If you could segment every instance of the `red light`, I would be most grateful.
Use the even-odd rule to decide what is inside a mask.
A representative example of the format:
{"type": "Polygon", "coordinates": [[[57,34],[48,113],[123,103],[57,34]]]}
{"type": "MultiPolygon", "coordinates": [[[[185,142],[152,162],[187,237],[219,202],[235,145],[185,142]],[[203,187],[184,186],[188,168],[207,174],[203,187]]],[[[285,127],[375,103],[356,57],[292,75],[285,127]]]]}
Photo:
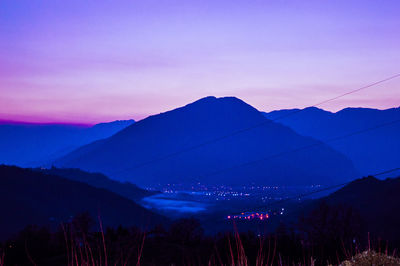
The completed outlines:
{"type": "Polygon", "coordinates": [[[228,219],[231,219],[231,216],[227,216],[228,219]]]}

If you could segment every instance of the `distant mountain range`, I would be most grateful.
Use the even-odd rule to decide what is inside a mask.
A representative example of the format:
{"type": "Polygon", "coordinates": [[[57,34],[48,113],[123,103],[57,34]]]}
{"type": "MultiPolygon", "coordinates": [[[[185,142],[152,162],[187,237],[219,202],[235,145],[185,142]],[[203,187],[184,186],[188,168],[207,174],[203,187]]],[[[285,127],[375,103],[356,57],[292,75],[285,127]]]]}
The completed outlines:
{"type": "Polygon", "coordinates": [[[96,188],[83,183],[66,179],[51,173],[47,174],[27,169],[2,165],[0,168],[0,208],[2,213],[0,221],[0,239],[3,239],[19,231],[29,224],[48,226],[55,228],[59,226],[61,222],[66,221],[78,214],[88,211],[96,222],[99,214],[104,226],[116,226],[120,225],[131,226],[135,225],[144,228],[148,228],[161,223],[165,223],[167,219],[149,211],[130,200],[107,190],[100,188],[96,188]]]}
{"type": "Polygon", "coordinates": [[[89,171],[101,172],[113,178],[130,181],[140,185],[149,185],[157,183],[189,183],[198,182],[222,184],[284,184],[288,185],[311,184],[331,184],[354,178],[357,173],[350,160],[342,154],[310,137],[304,137],[287,127],[269,120],[257,110],[239,99],[232,97],[219,98],[207,97],[195,102],[168,112],[146,118],[124,129],[112,136],[86,145],[53,162],[56,166],[78,168],[89,171]],[[231,133],[260,124],[264,125],[236,134],[231,133]],[[313,148],[301,149],[303,146],[314,146],[313,148]],[[257,159],[258,163],[247,163],[257,159]],[[260,158],[270,158],[267,160],[260,160],[260,158]],[[218,139],[226,135],[230,137],[218,139]],[[301,150],[290,152],[297,149],[301,150]]]}
{"type": "Polygon", "coordinates": [[[381,110],[364,108],[347,108],[335,113],[312,107],[300,111],[297,109],[275,111],[268,113],[264,113],[265,117],[269,119],[277,119],[276,122],[291,128],[301,135],[312,137],[321,141],[370,128],[393,121],[399,121],[391,125],[379,128],[348,137],[329,143],[331,147],[345,155],[353,161],[356,168],[363,175],[368,175],[400,166],[400,108],[394,108],[385,110],[381,110]]]}
{"type": "Polygon", "coordinates": [[[396,123],[348,137],[337,141],[320,144],[327,140],[400,119],[400,108],[381,110],[362,108],[350,108],[334,113],[315,108],[281,110],[268,113],[262,113],[237,98],[231,97],[220,98],[206,97],[186,106],[162,114],[151,116],[134,124],[133,120],[111,122],[88,127],[76,125],[32,124],[0,121],[0,163],[30,167],[54,164],[61,167],[78,168],[92,172],[100,172],[112,178],[150,186],[156,183],[192,183],[196,182],[238,184],[250,183],[261,184],[273,184],[336,183],[356,176],[373,174],[383,170],[398,167],[400,163],[400,157],[396,155],[400,147],[400,123],[396,123]],[[232,132],[263,124],[252,129],[232,135],[232,132]],[[314,145],[314,148],[301,149],[302,147],[314,145]]]}
{"type": "Polygon", "coordinates": [[[0,121],[0,164],[16,165],[26,167],[42,165],[47,163],[81,146],[100,139],[106,138],[112,135],[126,127],[133,124],[135,120],[124,120],[98,124],[91,127],[76,125],[50,124],[32,124],[19,122],[5,121],[0,121]]]}

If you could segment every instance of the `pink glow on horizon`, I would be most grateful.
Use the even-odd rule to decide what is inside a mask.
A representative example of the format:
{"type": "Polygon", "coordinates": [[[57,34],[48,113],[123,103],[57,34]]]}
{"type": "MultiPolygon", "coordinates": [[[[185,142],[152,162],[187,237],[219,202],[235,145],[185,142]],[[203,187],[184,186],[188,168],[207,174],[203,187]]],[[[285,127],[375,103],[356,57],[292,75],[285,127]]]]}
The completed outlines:
{"type": "MultiPolygon", "coordinates": [[[[316,0],[234,2],[225,0],[217,1],[122,1],[118,3],[83,2],[76,0],[60,3],[48,0],[37,2],[4,0],[0,9],[0,119],[44,123],[75,123],[90,124],[121,119],[139,119],[185,105],[205,96],[236,96],[262,111],[292,108],[303,108],[387,77],[400,72],[400,20],[400,1],[390,0],[383,5],[371,0],[321,2],[316,0]]],[[[383,109],[400,106],[400,78],[343,98],[319,107],[334,112],[346,107],[367,107],[383,109]]]]}

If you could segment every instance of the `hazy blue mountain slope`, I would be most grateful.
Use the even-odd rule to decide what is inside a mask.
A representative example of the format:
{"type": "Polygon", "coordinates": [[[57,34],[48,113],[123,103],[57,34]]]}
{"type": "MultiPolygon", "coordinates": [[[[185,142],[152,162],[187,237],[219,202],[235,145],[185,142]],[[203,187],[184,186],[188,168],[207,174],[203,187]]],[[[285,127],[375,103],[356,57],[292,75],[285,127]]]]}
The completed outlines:
{"type": "MultiPolygon", "coordinates": [[[[328,112],[317,108],[306,108],[305,110],[275,121],[291,128],[301,135],[310,136],[321,141],[355,132],[393,121],[400,120],[400,108],[394,108],[385,110],[381,110],[364,108],[347,108],[335,113],[328,112]]],[[[358,170],[365,175],[377,173],[383,170],[398,167],[400,166],[400,122],[359,134],[337,141],[328,143],[330,146],[344,154],[351,159],[358,170]]],[[[265,113],[265,116],[270,119],[276,119],[296,110],[282,110],[265,113]]]]}
{"type": "Polygon", "coordinates": [[[313,138],[301,136],[290,129],[277,123],[270,122],[257,110],[239,99],[232,97],[219,98],[207,97],[180,108],[144,119],[128,127],[109,138],[84,146],[55,162],[56,165],[64,167],[75,167],[90,171],[99,171],[113,178],[130,181],[140,185],[150,185],[155,183],[184,182],[188,183],[199,182],[226,184],[248,184],[252,182],[259,184],[290,184],[335,183],[354,177],[356,173],[351,163],[345,156],[325,145],[317,146],[311,149],[290,153],[283,156],[274,155],[317,143],[313,138]],[[158,159],[238,130],[265,122],[265,125],[183,153],[162,160],[158,159]],[[273,156],[271,159],[237,168],[231,168],[253,160],[273,156]],[[231,170],[218,172],[228,168],[231,170]]]}
{"type": "Polygon", "coordinates": [[[12,165],[27,166],[35,166],[40,165],[57,158],[83,145],[87,144],[96,140],[108,137],[128,126],[134,123],[133,119],[124,121],[116,121],[109,123],[98,124],[92,127],[88,127],[71,125],[43,124],[28,124],[2,121],[0,124],[0,163],[12,165]]]}
{"type": "Polygon", "coordinates": [[[156,192],[151,192],[140,188],[133,184],[128,182],[121,182],[111,179],[104,175],[100,173],[91,173],[83,171],[79,169],[53,168],[47,169],[33,169],[41,172],[46,174],[55,175],[68,179],[88,184],[94,187],[106,189],[122,196],[131,200],[138,201],[147,196],[153,195],[156,192]]]}

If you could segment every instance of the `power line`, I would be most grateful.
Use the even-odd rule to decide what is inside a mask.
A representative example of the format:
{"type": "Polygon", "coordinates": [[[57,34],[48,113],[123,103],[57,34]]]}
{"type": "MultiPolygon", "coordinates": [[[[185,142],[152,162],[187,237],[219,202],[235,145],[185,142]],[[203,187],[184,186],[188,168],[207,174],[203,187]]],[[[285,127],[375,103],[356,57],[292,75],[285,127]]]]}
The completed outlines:
{"type": "MultiPolygon", "coordinates": [[[[336,141],[367,132],[373,130],[396,124],[396,123],[400,122],[400,119],[384,123],[367,128],[356,131],[340,136],[334,137],[324,141],[320,141],[312,144],[303,146],[295,149],[289,150],[282,152],[263,158],[246,162],[244,163],[221,169],[207,174],[197,176],[194,178],[202,178],[211,176],[216,175],[221,173],[248,165],[254,164],[291,153],[300,151],[308,149],[319,146],[324,145],[328,143],[336,141]]],[[[350,181],[345,183],[339,184],[324,188],[323,189],[304,194],[299,195],[294,197],[285,199],[284,201],[306,196],[309,195],[321,192],[326,190],[330,190],[334,188],[344,186],[352,182],[350,181]]],[[[377,176],[395,171],[400,170],[400,168],[395,168],[374,174],[373,176],[377,176]]]]}
{"type": "Polygon", "coordinates": [[[359,88],[337,96],[323,101],[309,107],[315,107],[326,103],[343,97],[356,92],[372,87],[377,85],[388,81],[396,78],[400,77],[400,73],[397,74],[378,81],[365,86],[359,88]]]}
{"type": "MultiPolygon", "coordinates": [[[[270,207],[274,205],[283,203],[292,200],[303,198],[307,196],[315,194],[326,191],[331,190],[335,188],[342,187],[348,185],[353,182],[356,178],[352,180],[344,183],[334,185],[317,190],[305,193],[300,194],[280,200],[275,201],[266,205],[270,207]]],[[[395,172],[400,170],[400,167],[395,167],[397,168],[394,168],[377,173],[368,176],[374,176],[374,177],[390,173],[395,172]]],[[[257,208],[259,207],[254,207],[257,208]]]]}
{"type": "MultiPolygon", "coordinates": [[[[300,195],[290,197],[283,200],[283,201],[301,198],[303,198],[307,196],[315,194],[326,191],[331,190],[338,187],[342,187],[354,182],[355,179],[351,180],[351,181],[340,184],[334,185],[310,192],[306,193],[298,194],[300,195]]],[[[398,171],[400,170],[400,167],[395,167],[397,168],[394,168],[370,175],[367,176],[374,176],[374,177],[398,171]]],[[[279,202],[274,202],[270,204],[281,203],[281,201],[280,200],[279,202]]]]}
{"type": "MultiPolygon", "coordinates": [[[[287,117],[296,114],[305,110],[307,108],[295,110],[287,114],[278,117],[274,119],[265,119],[264,122],[247,127],[213,139],[194,145],[160,157],[152,159],[148,161],[134,165],[134,166],[123,169],[118,170],[111,173],[112,174],[123,172],[130,170],[134,170],[156,162],[164,160],[181,154],[189,151],[197,149],[204,146],[218,142],[225,139],[242,133],[259,127],[267,124],[287,117]]],[[[360,91],[377,85],[399,77],[400,77],[400,73],[386,78],[364,86],[339,95],[320,102],[307,107],[316,107],[329,102],[360,91]]]]}
{"type": "Polygon", "coordinates": [[[373,126],[368,128],[356,131],[340,136],[331,138],[327,140],[323,141],[319,141],[315,143],[308,145],[303,146],[293,149],[274,154],[260,159],[254,160],[249,161],[244,163],[221,169],[204,175],[196,176],[196,178],[202,178],[211,176],[215,175],[231,170],[245,166],[257,163],[278,157],[291,153],[300,151],[304,150],[323,145],[327,143],[333,142],[350,137],[356,135],[361,134],[373,130],[392,125],[400,122],[400,118],[396,120],[392,121],[373,126]]]}

